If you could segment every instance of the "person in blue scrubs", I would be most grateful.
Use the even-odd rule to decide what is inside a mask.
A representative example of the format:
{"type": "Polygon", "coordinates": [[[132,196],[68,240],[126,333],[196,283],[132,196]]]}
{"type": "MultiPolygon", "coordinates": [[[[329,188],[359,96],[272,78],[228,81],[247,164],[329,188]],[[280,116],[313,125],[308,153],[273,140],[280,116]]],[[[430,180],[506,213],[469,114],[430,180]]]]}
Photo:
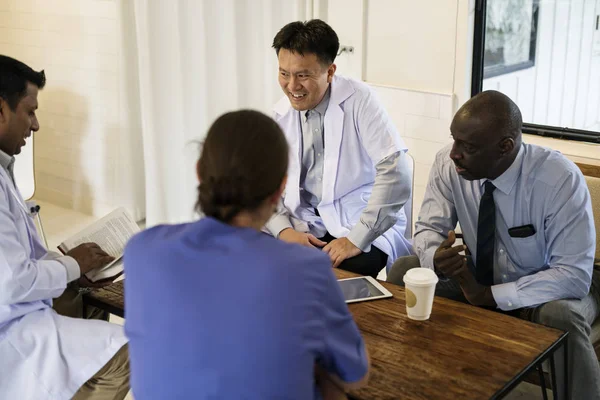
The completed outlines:
{"type": "Polygon", "coordinates": [[[207,134],[197,166],[199,180],[197,209],[206,216],[193,223],[157,226],[134,236],[125,249],[125,273],[126,333],[130,340],[131,382],[134,397],[144,399],[285,399],[343,398],[345,391],[365,384],[370,366],[364,342],[346,305],[328,256],[319,250],[280,241],[260,231],[275,211],[286,182],[289,148],[281,129],[272,119],[256,111],[243,110],[225,114],[216,120],[207,134]]]}

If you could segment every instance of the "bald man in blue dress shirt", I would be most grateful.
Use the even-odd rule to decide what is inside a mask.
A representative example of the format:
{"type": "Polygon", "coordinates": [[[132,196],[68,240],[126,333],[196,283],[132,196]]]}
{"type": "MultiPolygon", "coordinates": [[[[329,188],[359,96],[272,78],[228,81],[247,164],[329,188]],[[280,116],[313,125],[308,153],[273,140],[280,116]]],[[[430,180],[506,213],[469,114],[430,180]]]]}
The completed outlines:
{"type": "MultiPolygon", "coordinates": [[[[441,278],[436,294],[499,310],[569,332],[569,391],[573,399],[600,399],[600,368],[589,336],[592,324],[599,314],[599,277],[593,270],[595,247],[595,231],[590,196],[583,176],[578,167],[558,152],[541,147],[522,143],[522,118],[518,106],[503,94],[495,91],[486,91],[472,98],[456,113],[450,128],[454,143],[437,154],[431,173],[415,231],[414,244],[419,260],[399,260],[391,271],[389,280],[399,283],[406,270],[418,265],[436,270],[441,278]],[[456,245],[454,230],[458,222],[461,226],[465,245],[456,245]]],[[[562,358],[558,357],[559,394],[564,394],[562,358]]]]}

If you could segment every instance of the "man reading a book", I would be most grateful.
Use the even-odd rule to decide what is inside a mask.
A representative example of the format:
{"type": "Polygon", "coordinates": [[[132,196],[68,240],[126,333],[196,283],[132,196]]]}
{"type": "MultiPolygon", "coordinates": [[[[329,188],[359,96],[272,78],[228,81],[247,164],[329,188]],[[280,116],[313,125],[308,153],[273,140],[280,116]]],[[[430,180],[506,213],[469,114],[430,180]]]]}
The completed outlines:
{"type": "Polygon", "coordinates": [[[28,137],[40,127],[36,116],[38,91],[45,86],[45,75],[12,58],[0,55],[0,399],[124,399],[129,389],[129,366],[126,339],[121,327],[104,321],[94,321],[60,316],[52,307],[52,300],[64,293],[68,283],[78,280],[81,285],[92,285],[88,280],[79,278],[87,272],[113,260],[97,244],[85,243],[74,248],[63,256],[47,251],[40,240],[27,206],[16,187],[14,176],[15,155],[19,154],[28,137]]]}

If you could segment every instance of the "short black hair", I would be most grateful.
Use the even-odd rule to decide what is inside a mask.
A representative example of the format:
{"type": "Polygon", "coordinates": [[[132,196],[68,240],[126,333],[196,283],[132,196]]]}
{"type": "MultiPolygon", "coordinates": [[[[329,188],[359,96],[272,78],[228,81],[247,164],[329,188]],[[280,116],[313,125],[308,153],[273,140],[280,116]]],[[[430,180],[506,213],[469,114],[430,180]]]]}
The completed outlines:
{"type": "Polygon", "coordinates": [[[485,121],[494,128],[492,131],[501,135],[509,135],[514,138],[520,137],[522,133],[522,126],[523,124],[521,111],[517,105],[506,94],[493,90],[488,90],[480,93],[468,100],[457,113],[467,113],[468,115],[475,116],[485,121]]]}
{"type": "Polygon", "coordinates": [[[276,50],[277,56],[282,48],[301,55],[308,53],[312,53],[316,55],[320,62],[326,65],[333,63],[337,55],[339,47],[339,40],[337,34],[328,24],[321,20],[316,19],[305,22],[298,21],[290,23],[284,26],[275,36],[272,47],[276,50]]]}
{"type": "Polygon", "coordinates": [[[37,72],[27,65],[13,58],[4,55],[0,55],[0,98],[4,99],[12,110],[15,111],[21,99],[26,95],[28,82],[32,83],[42,90],[45,85],[46,79],[44,71],[37,72]]]}

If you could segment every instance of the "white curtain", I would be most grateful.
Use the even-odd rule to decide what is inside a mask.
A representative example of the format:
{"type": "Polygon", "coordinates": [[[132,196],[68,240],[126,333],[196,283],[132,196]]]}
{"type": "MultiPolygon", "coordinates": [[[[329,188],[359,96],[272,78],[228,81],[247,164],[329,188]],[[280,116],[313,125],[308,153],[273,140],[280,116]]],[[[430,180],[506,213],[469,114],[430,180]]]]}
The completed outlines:
{"type": "Polygon", "coordinates": [[[273,37],[284,24],[297,20],[305,20],[312,11],[312,0],[134,0],[134,11],[138,72],[139,99],[142,131],[145,180],[146,218],[147,225],[188,221],[194,217],[193,209],[197,197],[195,167],[198,156],[199,144],[213,120],[224,112],[242,108],[253,108],[269,113],[272,106],[282,94],[277,82],[277,62],[275,53],[271,46],[273,37]]]}

